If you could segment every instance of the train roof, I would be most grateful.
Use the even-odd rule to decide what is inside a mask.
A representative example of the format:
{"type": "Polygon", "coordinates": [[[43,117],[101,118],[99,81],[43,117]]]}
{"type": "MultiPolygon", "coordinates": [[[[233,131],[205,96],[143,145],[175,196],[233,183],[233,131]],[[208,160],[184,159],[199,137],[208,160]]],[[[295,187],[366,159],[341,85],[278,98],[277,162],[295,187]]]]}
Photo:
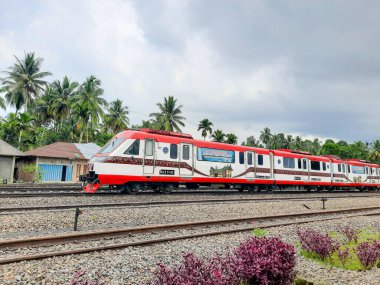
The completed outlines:
{"type": "Polygon", "coordinates": [[[302,151],[299,151],[287,149],[279,149],[277,150],[271,150],[270,153],[271,151],[274,155],[279,156],[291,158],[306,158],[317,161],[330,162],[330,159],[322,156],[311,155],[310,153],[302,151]]]}
{"type": "Polygon", "coordinates": [[[183,143],[188,143],[193,144],[198,147],[213,148],[218,149],[238,151],[254,151],[259,154],[269,154],[269,150],[267,149],[243,146],[215,142],[205,141],[193,139],[191,135],[162,131],[158,131],[147,129],[142,129],[138,130],[127,130],[120,133],[115,136],[120,137],[135,139],[145,139],[149,138],[154,139],[158,142],[164,142],[176,144],[183,143]]]}

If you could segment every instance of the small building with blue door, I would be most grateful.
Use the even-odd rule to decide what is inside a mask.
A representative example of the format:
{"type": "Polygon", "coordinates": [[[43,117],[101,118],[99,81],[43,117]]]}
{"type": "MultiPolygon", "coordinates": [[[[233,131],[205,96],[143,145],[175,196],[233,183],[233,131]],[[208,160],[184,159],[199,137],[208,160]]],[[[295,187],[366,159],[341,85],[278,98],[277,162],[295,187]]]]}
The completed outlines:
{"type": "MultiPolygon", "coordinates": [[[[31,150],[25,153],[26,157],[18,162],[20,164],[37,164],[40,175],[41,182],[74,182],[79,181],[79,176],[86,173],[88,160],[96,153],[100,150],[100,147],[93,143],[86,143],[82,144],[62,142],[58,142],[31,150]]],[[[19,173],[20,180],[25,181],[32,181],[32,177],[27,173],[19,173]]]]}

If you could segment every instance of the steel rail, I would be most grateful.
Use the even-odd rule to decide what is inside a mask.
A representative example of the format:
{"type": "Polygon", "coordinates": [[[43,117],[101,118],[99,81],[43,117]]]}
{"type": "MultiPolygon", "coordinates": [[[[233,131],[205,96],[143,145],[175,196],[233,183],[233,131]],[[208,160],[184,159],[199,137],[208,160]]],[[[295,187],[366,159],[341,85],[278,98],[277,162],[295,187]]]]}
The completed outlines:
{"type": "Polygon", "coordinates": [[[334,196],[328,197],[324,196],[302,197],[284,197],[262,198],[247,198],[215,199],[191,200],[162,201],[138,202],[112,203],[103,203],[81,204],[56,205],[44,206],[13,207],[6,207],[0,208],[0,213],[7,213],[29,211],[58,210],[64,210],[80,208],[96,208],[119,207],[140,207],[159,206],[172,205],[197,204],[205,204],[209,203],[216,204],[221,203],[219,204],[242,202],[248,203],[251,202],[256,202],[299,201],[313,201],[320,200],[325,198],[330,199],[364,198],[376,198],[380,197],[380,194],[375,194],[371,195],[360,195],[338,196],[334,196]]]}
{"type": "MultiPolygon", "coordinates": [[[[0,264],[6,264],[23,261],[32,260],[45,259],[50,257],[67,256],[65,255],[81,254],[101,251],[106,250],[111,250],[134,246],[144,246],[167,242],[195,238],[218,235],[235,233],[240,232],[250,231],[254,228],[250,225],[249,227],[245,227],[215,231],[211,231],[199,233],[182,235],[153,239],[109,245],[69,250],[43,253],[31,255],[24,255],[16,256],[0,259],[0,264]]],[[[260,228],[270,228],[298,224],[302,224],[323,221],[362,216],[369,216],[380,215],[379,211],[374,213],[364,213],[352,215],[317,219],[298,221],[294,221],[264,225],[260,225],[260,228]]],[[[278,218],[285,215],[277,216],[278,218]]],[[[260,216],[260,220],[264,219],[260,216]]],[[[153,230],[157,232],[157,229],[153,230]]]]}
{"type": "MultiPolygon", "coordinates": [[[[236,190],[221,190],[213,188],[208,188],[216,190],[180,190],[174,191],[170,193],[158,193],[147,191],[145,191],[135,194],[136,196],[141,195],[183,195],[189,194],[204,195],[270,195],[293,194],[311,194],[322,193],[327,195],[331,194],[346,193],[359,194],[362,192],[351,190],[342,190],[330,192],[325,191],[319,192],[310,192],[302,190],[283,190],[256,192],[251,192],[247,191],[243,192],[240,192],[236,190]]],[[[26,191],[6,191],[2,192],[0,189],[0,197],[7,198],[41,197],[49,197],[70,196],[75,197],[82,196],[113,195],[118,195],[123,194],[116,190],[109,190],[103,189],[92,194],[86,193],[81,190],[63,191],[47,191],[33,190],[28,192],[26,191]]]]}
{"type": "Polygon", "coordinates": [[[145,226],[133,227],[117,229],[90,231],[62,235],[37,237],[22,239],[8,240],[0,241],[0,250],[9,249],[17,249],[25,247],[46,246],[69,243],[74,242],[95,240],[103,238],[109,238],[122,237],[131,234],[137,234],[161,231],[177,230],[198,227],[250,222],[271,220],[293,218],[302,218],[327,215],[353,213],[368,211],[380,210],[380,207],[366,207],[362,208],[351,208],[345,209],[295,213],[270,216],[258,216],[238,218],[228,219],[214,220],[191,222],[185,222],[173,224],[164,224],[145,226]]]}

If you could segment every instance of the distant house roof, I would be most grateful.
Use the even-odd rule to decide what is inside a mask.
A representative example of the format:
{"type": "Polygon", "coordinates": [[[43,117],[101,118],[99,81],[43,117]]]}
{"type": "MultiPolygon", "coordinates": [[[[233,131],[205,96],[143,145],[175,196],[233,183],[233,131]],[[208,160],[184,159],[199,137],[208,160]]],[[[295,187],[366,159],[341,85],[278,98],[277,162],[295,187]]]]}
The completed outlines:
{"type": "Polygon", "coordinates": [[[44,157],[62,158],[73,159],[88,159],[92,157],[96,153],[100,150],[100,147],[93,143],[87,143],[83,144],[62,142],[57,142],[52,144],[34,149],[26,152],[25,155],[29,156],[44,157]]]}
{"type": "Polygon", "coordinates": [[[6,142],[2,140],[0,140],[0,156],[24,156],[24,153],[12,146],[6,142]]]}

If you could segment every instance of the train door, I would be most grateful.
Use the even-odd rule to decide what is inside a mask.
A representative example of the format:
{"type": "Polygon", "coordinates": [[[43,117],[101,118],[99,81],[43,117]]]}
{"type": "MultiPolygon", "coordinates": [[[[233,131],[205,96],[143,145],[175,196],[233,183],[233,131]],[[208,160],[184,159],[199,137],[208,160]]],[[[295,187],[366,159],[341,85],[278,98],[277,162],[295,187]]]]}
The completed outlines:
{"type": "Polygon", "coordinates": [[[146,139],[145,142],[144,153],[143,166],[143,170],[144,174],[152,174],[154,173],[155,163],[155,141],[150,139],[146,139]]]}
{"type": "Polygon", "coordinates": [[[273,153],[270,152],[270,177],[271,179],[275,179],[274,176],[274,157],[273,153]]]}
{"type": "Polygon", "coordinates": [[[302,173],[303,173],[302,177],[303,181],[309,181],[310,172],[309,171],[309,160],[306,158],[302,158],[302,173]]]}
{"type": "Polygon", "coordinates": [[[194,164],[193,145],[193,144],[184,143],[180,143],[180,165],[181,165],[179,170],[180,176],[192,176],[193,174],[194,164]],[[186,167],[181,166],[185,163],[186,167]]]}
{"type": "Polygon", "coordinates": [[[330,177],[331,182],[334,182],[334,178],[333,173],[334,175],[334,168],[333,163],[331,160],[329,163],[330,177]]]}
{"type": "Polygon", "coordinates": [[[246,154],[246,171],[247,169],[246,177],[247,179],[251,179],[255,178],[254,163],[255,153],[251,151],[247,151],[246,154]]]}

